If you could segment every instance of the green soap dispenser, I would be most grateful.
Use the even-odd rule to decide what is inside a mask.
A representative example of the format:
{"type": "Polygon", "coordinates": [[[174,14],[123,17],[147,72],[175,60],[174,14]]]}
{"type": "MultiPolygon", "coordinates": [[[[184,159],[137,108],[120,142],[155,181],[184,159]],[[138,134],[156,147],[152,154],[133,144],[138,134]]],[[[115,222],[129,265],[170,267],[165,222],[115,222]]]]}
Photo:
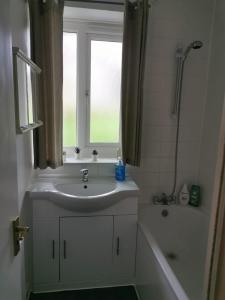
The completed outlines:
{"type": "Polygon", "coordinates": [[[198,207],[200,205],[201,197],[201,190],[200,186],[196,185],[192,185],[191,188],[190,195],[190,199],[189,204],[193,206],[198,207]]]}

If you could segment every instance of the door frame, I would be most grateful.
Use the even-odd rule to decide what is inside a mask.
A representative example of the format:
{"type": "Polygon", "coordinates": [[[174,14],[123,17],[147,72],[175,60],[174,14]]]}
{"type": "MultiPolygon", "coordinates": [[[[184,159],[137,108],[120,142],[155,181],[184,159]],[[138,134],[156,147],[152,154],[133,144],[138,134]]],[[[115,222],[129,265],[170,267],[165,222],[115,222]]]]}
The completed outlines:
{"type": "Polygon", "coordinates": [[[225,97],[224,99],[223,109],[222,116],[219,137],[217,157],[216,169],[214,178],[212,199],[208,239],[207,255],[206,260],[205,275],[204,290],[203,299],[212,300],[223,300],[219,298],[215,298],[220,292],[217,287],[217,283],[223,279],[224,285],[219,285],[219,288],[223,288],[224,293],[225,291],[225,278],[220,278],[217,274],[221,271],[220,264],[225,258],[225,240],[222,238],[225,233],[225,97]],[[220,250],[223,249],[223,252],[220,250]]]}

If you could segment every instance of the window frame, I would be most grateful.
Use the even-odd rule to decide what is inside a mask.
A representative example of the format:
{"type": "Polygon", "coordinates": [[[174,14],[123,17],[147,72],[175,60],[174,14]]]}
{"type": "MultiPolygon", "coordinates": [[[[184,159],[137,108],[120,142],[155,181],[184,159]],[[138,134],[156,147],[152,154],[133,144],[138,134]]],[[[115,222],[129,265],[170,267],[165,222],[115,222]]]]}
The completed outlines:
{"type": "MultiPolygon", "coordinates": [[[[90,148],[91,147],[119,147],[121,143],[121,123],[120,121],[119,128],[119,139],[118,143],[91,143],[90,140],[90,129],[91,109],[91,100],[90,96],[91,92],[91,42],[92,40],[96,41],[115,42],[122,42],[122,38],[115,35],[107,34],[108,35],[96,33],[95,34],[91,33],[91,34],[87,33],[87,42],[88,48],[87,46],[88,51],[87,62],[88,62],[87,67],[86,79],[87,103],[87,118],[86,122],[87,126],[86,130],[87,130],[85,135],[86,139],[85,145],[90,148]]],[[[119,111],[121,108],[121,104],[120,102],[120,106],[119,111]]]]}
{"type": "MultiPolygon", "coordinates": [[[[63,147],[67,157],[74,157],[74,147],[77,146],[81,149],[81,157],[84,158],[91,157],[91,153],[94,148],[98,151],[101,158],[115,158],[117,154],[117,150],[121,148],[121,129],[119,132],[119,143],[90,143],[90,100],[91,56],[91,40],[100,40],[122,42],[123,26],[119,25],[102,23],[90,23],[86,21],[68,20],[64,19],[63,26],[63,32],[71,32],[77,34],[77,82],[76,105],[76,132],[77,144],[72,147],[63,147]]],[[[120,126],[121,128],[121,121],[120,126]]]]}

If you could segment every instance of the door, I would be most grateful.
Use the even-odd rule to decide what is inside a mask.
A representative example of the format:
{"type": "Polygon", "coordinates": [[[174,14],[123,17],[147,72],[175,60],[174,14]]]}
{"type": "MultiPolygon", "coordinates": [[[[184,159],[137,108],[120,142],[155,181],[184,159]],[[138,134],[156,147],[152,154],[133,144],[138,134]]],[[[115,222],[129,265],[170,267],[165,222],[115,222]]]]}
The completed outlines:
{"type": "Polygon", "coordinates": [[[122,278],[120,279],[130,280],[134,277],[135,267],[136,244],[137,222],[137,215],[126,215],[122,216],[115,216],[114,219],[114,258],[113,262],[114,266],[114,273],[117,279],[122,278]]]}
{"type": "Polygon", "coordinates": [[[110,276],[112,265],[112,253],[113,231],[113,216],[95,216],[93,217],[69,217],[61,218],[60,227],[61,259],[61,280],[66,283],[73,282],[90,284],[95,281],[106,279],[110,276]]]}
{"type": "Polygon", "coordinates": [[[35,290],[39,288],[40,285],[45,284],[51,284],[59,282],[59,222],[57,218],[52,220],[35,220],[33,227],[33,237],[34,235],[33,244],[33,272],[34,286],[35,290]]]}
{"type": "Polygon", "coordinates": [[[0,59],[1,63],[0,74],[0,135],[1,139],[0,152],[0,238],[0,296],[1,300],[20,300],[22,296],[21,275],[21,255],[19,252],[18,256],[14,257],[13,246],[12,221],[18,214],[17,191],[17,178],[15,134],[14,105],[13,95],[12,66],[12,59],[11,55],[12,51],[10,25],[10,1],[1,1],[0,18],[0,59]]]}

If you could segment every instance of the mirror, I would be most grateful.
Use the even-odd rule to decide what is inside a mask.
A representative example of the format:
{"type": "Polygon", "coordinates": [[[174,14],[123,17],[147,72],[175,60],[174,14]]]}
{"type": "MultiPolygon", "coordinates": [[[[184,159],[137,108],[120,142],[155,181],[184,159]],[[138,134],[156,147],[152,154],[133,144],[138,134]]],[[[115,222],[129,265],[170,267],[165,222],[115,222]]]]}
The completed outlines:
{"type": "Polygon", "coordinates": [[[26,132],[42,125],[44,123],[38,119],[37,113],[36,102],[38,95],[38,77],[42,70],[35,64],[17,47],[13,47],[13,56],[14,78],[15,102],[16,124],[16,130],[18,134],[26,132]]]}

